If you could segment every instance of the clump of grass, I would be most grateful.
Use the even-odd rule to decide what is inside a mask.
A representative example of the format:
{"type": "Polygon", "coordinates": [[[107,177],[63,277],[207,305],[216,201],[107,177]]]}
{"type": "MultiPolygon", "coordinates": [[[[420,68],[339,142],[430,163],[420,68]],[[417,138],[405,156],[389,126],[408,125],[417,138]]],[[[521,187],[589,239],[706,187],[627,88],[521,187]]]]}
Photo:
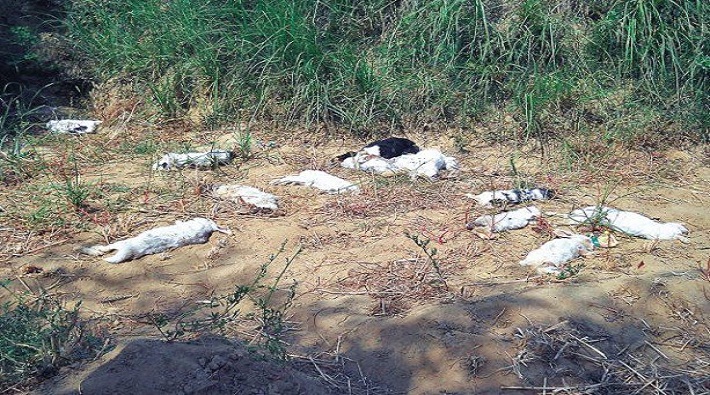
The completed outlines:
{"type": "Polygon", "coordinates": [[[580,271],[584,268],[584,264],[581,263],[576,265],[572,264],[565,265],[562,269],[557,275],[557,280],[563,280],[568,279],[575,276],[580,273],[580,271]]]}
{"type": "Polygon", "coordinates": [[[20,85],[14,84],[7,84],[0,93],[0,182],[9,183],[16,183],[31,177],[35,174],[37,165],[32,159],[32,151],[25,147],[28,137],[34,126],[35,117],[42,107],[33,104],[38,92],[29,99],[22,99],[23,93],[20,85]]]}
{"type": "Polygon", "coordinates": [[[254,153],[252,149],[254,142],[250,130],[246,130],[238,133],[236,137],[236,142],[237,154],[244,162],[254,157],[254,153]]]}
{"type": "Polygon", "coordinates": [[[9,301],[0,306],[0,373],[0,384],[5,388],[16,386],[32,378],[41,378],[55,373],[59,367],[78,359],[83,355],[94,354],[101,351],[102,341],[89,331],[86,325],[79,316],[80,302],[68,310],[59,300],[46,294],[32,295],[18,293],[10,289],[8,281],[2,281],[0,287],[14,296],[14,301],[9,301]]]}
{"type": "Polygon", "coordinates": [[[71,175],[66,175],[62,183],[55,186],[56,191],[75,209],[80,209],[86,207],[86,201],[93,192],[92,186],[82,180],[78,167],[78,164],[75,158],[71,158],[71,162],[73,163],[73,170],[71,175]]]}

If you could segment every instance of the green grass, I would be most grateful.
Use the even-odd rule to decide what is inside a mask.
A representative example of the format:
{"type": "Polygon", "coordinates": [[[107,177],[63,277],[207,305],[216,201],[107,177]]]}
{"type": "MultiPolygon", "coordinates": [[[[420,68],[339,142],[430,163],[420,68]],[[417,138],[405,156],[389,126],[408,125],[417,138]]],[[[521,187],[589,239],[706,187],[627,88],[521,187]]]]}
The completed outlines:
{"type": "Polygon", "coordinates": [[[90,332],[86,322],[80,319],[78,312],[79,304],[69,310],[60,301],[46,294],[32,295],[15,292],[9,288],[9,281],[2,281],[0,287],[14,298],[12,302],[7,302],[0,306],[0,379],[0,385],[7,388],[20,384],[32,377],[46,377],[56,372],[59,367],[84,357],[94,356],[101,346],[102,342],[90,332]]]}
{"type": "Polygon", "coordinates": [[[514,139],[555,139],[575,119],[573,131],[597,126],[591,119],[612,123],[623,121],[628,114],[602,111],[608,107],[626,109],[631,113],[659,113],[657,124],[640,126],[620,137],[627,142],[657,126],[671,121],[683,125],[694,138],[707,138],[710,59],[707,54],[709,4],[701,1],[637,0],[601,1],[590,4],[568,1],[527,0],[514,4],[480,0],[434,0],[425,2],[355,1],[349,0],[307,1],[173,0],[73,0],[69,6],[67,24],[70,38],[92,63],[94,74],[100,79],[131,77],[137,92],[145,92],[148,108],[166,119],[180,117],[199,107],[203,123],[213,126],[239,118],[262,118],[304,123],[326,122],[360,134],[426,122],[467,125],[501,110],[513,114],[521,129],[514,139]],[[612,105],[621,94],[627,98],[620,106],[612,105]]]}
{"type": "Polygon", "coordinates": [[[29,98],[23,98],[23,90],[21,84],[7,84],[0,92],[0,183],[12,184],[32,177],[38,169],[38,164],[32,160],[33,154],[32,148],[28,146],[28,141],[32,139],[31,133],[35,127],[34,118],[41,107],[33,105],[39,92],[29,98]]]}

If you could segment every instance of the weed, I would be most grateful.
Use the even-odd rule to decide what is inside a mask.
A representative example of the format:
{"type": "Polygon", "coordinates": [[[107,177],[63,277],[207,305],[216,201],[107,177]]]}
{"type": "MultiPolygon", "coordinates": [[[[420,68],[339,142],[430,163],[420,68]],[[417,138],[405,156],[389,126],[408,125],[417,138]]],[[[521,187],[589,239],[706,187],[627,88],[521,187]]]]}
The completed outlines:
{"type": "Polygon", "coordinates": [[[21,181],[34,175],[37,165],[32,160],[32,150],[26,148],[27,135],[33,128],[33,122],[37,114],[41,110],[42,106],[35,107],[33,103],[36,99],[40,92],[35,93],[31,98],[23,100],[22,86],[14,84],[6,84],[0,94],[0,181],[7,182],[21,181]]]}
{"type": "Polygon", "coordinates": [[[619,196],[614,196],[614,192],[621,182],[619,179],[614,180],[607,181],[603,186],[598,187],[595,199],[595,209],[583,222],[579,224],[590,228],[590,231],[597,231],[612,230],[607,219],[607,212],[606,208],[615,201],[623,197],[628,196],[636,192],[629,193],[619,196]]]}
{"type": "MultiPolygon", "coordinates": [[[[432,266],[436,272],[438,276],[438,280],[442,283],[448,292],[448,285],[443,276],[440,264],[436,256],[438,251],[435,247],[427,248],[431,240],[427,238],[421,238],[417,235],[410,234],[409,232],[405,232],[405,236],[411,240],[424,252],[432,266]]],[[[423,269],[421,281],[427,273],[423,269]]]]}
{"type": "Polygon", "coordinates": [[[525,189],[530,187],[529,183],[525,180],[518,170],[518,169],[515,163],[515,158],[511,157],[509,161],[511,168],[511,172],[513,177],[514,189],[525,189]]]}
{"type": "Polygon", "coordinates": [[[78,168],[78,164],[76,160],[72,155],[69,160],[73,165],[73,169],[71,175],[63,175],[64,179],[62,183],[54,185],[55,191],[59,193],[75,210],[78,210],[85,207],[87,200],[94,190],[93,185],[87,183],[81,180],[81,176],[78,168]]]}
{"type": "Polygon", "coordinates": [[[584,267],[584,263],[580,263],[575,265],[571,264],[565,265],[562,269],[557,275],[557,280],[565,280],[577,275],[584,267]]]}
{"type": "Polygon", "coordinates": [[[252,150],[253,144],[253,140],[250,130],[240,132],[236,137],[237,151],[238,156],[244,161],[246,161],[253,158],[254,154],[252,150]]]}
{"type": "Polygon", "coordinates": [[[123,149],[138,155],[142,155],[151,156],[157,153],[159,148],[157,144],[152,140],[142,140],[134,144],[128,144],[122,145],[123,149]]]}
{"type": "Polygon", "coordinates": [[[7,302],[0,306],[0,369],[0,383],[7,388],[33,377],[41,378],[56,372],[57,368],[74,360],[88,352],[95,354],[103,343],[88,330],[86,325],[79,317],[80,302],[70,309],[63,306],[61,302],[43,292],[37,296],[17,293],[9,288],[9,281],[2,281],[0,286],[14,297],[14,303],[7,302]]]}
{"type": "Polygon", "coordinates": [[[274,357],[285,360],[287,356],[285,346],[282,340],[283,335],[288,328],[285,319],[285,313],[291,305],[295,294],[296,282],[289,286],[284,300],[274,307],[273,297],[279,289],[279,284],[284,275],[301,251],[300,246],[291,257],[286,258],[284,266],[271,285],[262,284],[268,269],[279,256],[285,251],[285,241],[276,253],[271,255],[266,263],[262,265],[254,280],[248,285],[237,285],[231,293],[220,296],[214,296],[197,307],[180,313],[176,318],[172,319],[164,314],[152,314],[150,318],[152,323],[166,340],[172,341],[189,333],[196,333],[208,331],[218,331],[223,332],[229,329],[230,325],[240,321],[251,320],[258,323],[257,333],[254,338],[257,345],[274,357]],[[256,312],[242,315],[239,308],[246,299],[250,300],[256,308],[256,312]],[[209,310],[205,319],[204,310],[209,310]],[[164,329],[170,325],[174,329],[164,329]]]}

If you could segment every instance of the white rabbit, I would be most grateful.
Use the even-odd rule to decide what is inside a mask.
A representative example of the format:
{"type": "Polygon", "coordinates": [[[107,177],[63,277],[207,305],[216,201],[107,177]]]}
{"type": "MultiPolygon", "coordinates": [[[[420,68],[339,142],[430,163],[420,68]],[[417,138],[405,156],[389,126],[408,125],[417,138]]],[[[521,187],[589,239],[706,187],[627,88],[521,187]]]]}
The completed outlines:
{"type": "Polygon", "coordinates": [[[116,255],[103,259],[110,263],[119,263],[149,255],[163,252],[186,245],[206,243],[214,231],[231,234],[230,230],[221,228],[212,220],[198,217],[188,221],[176,221],[174,225],[156,228],[141,233],[134,237],[116,242],[105,246],[99,245],[84,248],[80,251],[86,254],[94,256],[99,256],[116,249],[116,255]]]}
{"type": "Polygon", "coordinates": [[[538,248],[528,253],[525,259],[519,262],[520,265],[527,266],[534,266],[539,273],[559,273],[563,267],[564,264],[578,257],[590,254],[593,250],[594,246],[592,240],[588,237],[583,235],[575,234],[567,238],[555,239],[547,242],[538,248]]]}
{"type": "Polygon", "coordinates": [[[378,174],[393,173],[408,173],[412,179],[422,176],[426,177],[430,179],[436,178],[441,170],[458,170],[459,166],[455,158],[443,155],[441,152],[435,149],[427,149],[412,153],[408,153],[388,159],[368,152],[360,153],[350,157],[346,157],[341,163],[342,167],[361,170],[371,172],[378,174]]]}
{"type": "Polygon", "coordinates": [[[233,158],[232,152],[221,150],[215,150],[207,152],[193,152],[180,154],[176,153],[169,153],[164,156],[152,166],[153,170],[172,170],[187,167],[192,167],[205,169],[209,169],[216,165],[229,164],[233,158]]]}
{"type": "Polygon", "coordinates": [[[629,235],[649,239],[654,239],[665,240],[676,239],[685,240],[684,236],[688,233],[688,229],[680,223],[661,223],[637,213],[619,210],[612,208],[601,206],[590,206],[585,208],[572,211],[569,215],[569,219],[574,223],[581,223],[594,221],[598,221],[600,225],[607,226],[613,230],[619,231],[629,235]]]}
{"type": "Polygon", "coordinates": [[[495,203],[517,204],[528,201],[537,200],[549,200],[555,196],[555,192],[552,190],[544,188],[535,188],[531,189],[519,189],[505,190],[487,191],[477,195],[467,194],[466,196],[477,201],[479,205],[486,207],[492,207],[495,203]]]}
{"type": "Polygon", "coordinates": [[[54,133],[67,134],[86,134],[95,132],[96,129],[103,121],[85,120],[75,120],[67,119],[65,120],[50,120],[46,125],[47,129],[54,133]]]}
{"type": "Polygon", "coordinates": [[[523,228],[536,218],[540,216],[540,210],[535,207],[531,206],[508,212],[504,212],[494,215],[486,215],[479,217],[471,223],[467,225],[467,229],[472,229],[476,226],[486,227],[495,233],[523,228]]]}
{"type": "Polygon", "coordinates": [[[297,175],[287,176],[273,181],[270,183],[277,185],[293,185],[291,184],[302,185],[312,187],[331,194],[336,194],[346,192],[358,192],[359,188],[351,182],[345,180],[321,171],[315,170],[306,170],[297,175]]]}
{"type": "Polygon", "coordinates": [[[213,190],[213,195],[221,199],[227,199],[239,203],[242,201],[259,209],[275,211],[278,209],[278,198],[273,195],[252,187],[236,184],[230,185],[220,185],[213,190]]]}

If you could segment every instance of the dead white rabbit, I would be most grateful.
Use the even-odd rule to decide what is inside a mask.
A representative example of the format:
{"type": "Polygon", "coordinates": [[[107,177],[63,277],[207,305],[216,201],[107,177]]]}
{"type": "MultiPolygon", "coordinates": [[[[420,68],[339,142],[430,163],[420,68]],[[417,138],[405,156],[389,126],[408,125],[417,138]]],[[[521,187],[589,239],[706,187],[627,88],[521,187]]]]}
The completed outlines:
{"type": "Polygon", "coordinates": [[[212,220],[198,217],[187,221],[176,221],[174,225],[156,228],[141,233],[134,237],[116,242],[105,246],[99,245],[82,248],[81,252],[95,257],[116,250],[116,254],[103,260],[112,263],[119,263],[129,260],[137,259],[146,255],[156,254],[187,245],[206,243],[214,231],[230,235],[231,231],[220,227],[212,220]]]}
{"type": "Polygon", "coordinates": [[[512,205],[535,200],[548,200],[554,198],[555,194],[553,190],[545,188],[534,188],[532,189],[519,189],[505,190],[487,191],[477,195],[467,194],[466,196],[477,201],[478,204],[485,207],[491,207],[497,204],[499,205],[504,204],[512,205]]]}
{"type": "Polygon", "coordinates": [[[408,173],[412,179],[422,176],[431,179],[436,178],[441,170],[455,171],[459,168],[458,163],[455,158],[444,155],[439,151],[435,149],[426,149],[413,153],[409,153],[394,157],[388,159],[380,156],[367,153],[359,153],[354,156],[346,157],[341,163],[342,167],[370,172],[378,174],[387,174],[408,173]]]}
{"type": "Polygon", "coordinates": [[[689,230],[679,223],[663,223],[655,221],[643,215],[633,212],[618,210],[613,208],[602,206],[590,206],[585,208],[572,211],[569,215],[569,219],[574,223],[580,224],[587,223],[593,223],[611,228],[612,230],[621,232],[632,236],[655,240],[667,240],[676,239],[685,240],[685,236],[689,230]]]}
{"type": "Polygon", "coordinates": [[[231,201],[238,204],[245,203],[258,209],[263,210],[276,211],[278,208],[278,198],[271,194],[262,191],[253,187],[236,184],[230,185],[221,185],[213,189],[213,195],[218,198],[231,201]]]}
{"type": "Polygon", "coordinates": [[[232,152],[221,150],[214,150],[206,152],[173,153],[169,153],[164,156],[152,166],[153,170],[170,170],[179,169],[187,167],[192,167],[200,169],[209,169],[219,165],[230,164],[234,156],[232,152]]]}
{"type": "Polygon", "coordinates": [[[94,133],[102,121],[90,120],[75,120],[67,119],[65,120],[51,120],[46,124],[46,128],[53,133],[64,134],[85,134],[94,133]]]}
{"type": "Polygon", "coordinates": [[[470,230],[476,227],[484,227],[488,230],[495,233],[503,232],[511,230],[520,229],[524,227],[541,215],[540,210],[533,206],[511,211],[504,212],[494,215],[486,215],[479,217],[471,223],[467,224],[467,228],[470,230]]]}
{"type": "Polygon", "coordinates": [[[547,242],[538,248],[528,253],[525,259],[519,262],[520,265],[527,266],[534,266],[539,273],[557,274],[561,272],[565,264],[572,260],[581,256],[585,256],[589,254],[593,251],[594,247],[593,241],[585,235],[573,234],[565,238],[555,239],[547,242]]]}
{"type": "Polygon", "coordinates": [[[358,192],[360,188],[348,181],[329,174],[325,172],[316,170],[305,170],[297,175],[287,176],[273,181],[270,183],[277,185],[301,185],[314,188],[332,194],[336,194],[348,192],[358,192]]]}

